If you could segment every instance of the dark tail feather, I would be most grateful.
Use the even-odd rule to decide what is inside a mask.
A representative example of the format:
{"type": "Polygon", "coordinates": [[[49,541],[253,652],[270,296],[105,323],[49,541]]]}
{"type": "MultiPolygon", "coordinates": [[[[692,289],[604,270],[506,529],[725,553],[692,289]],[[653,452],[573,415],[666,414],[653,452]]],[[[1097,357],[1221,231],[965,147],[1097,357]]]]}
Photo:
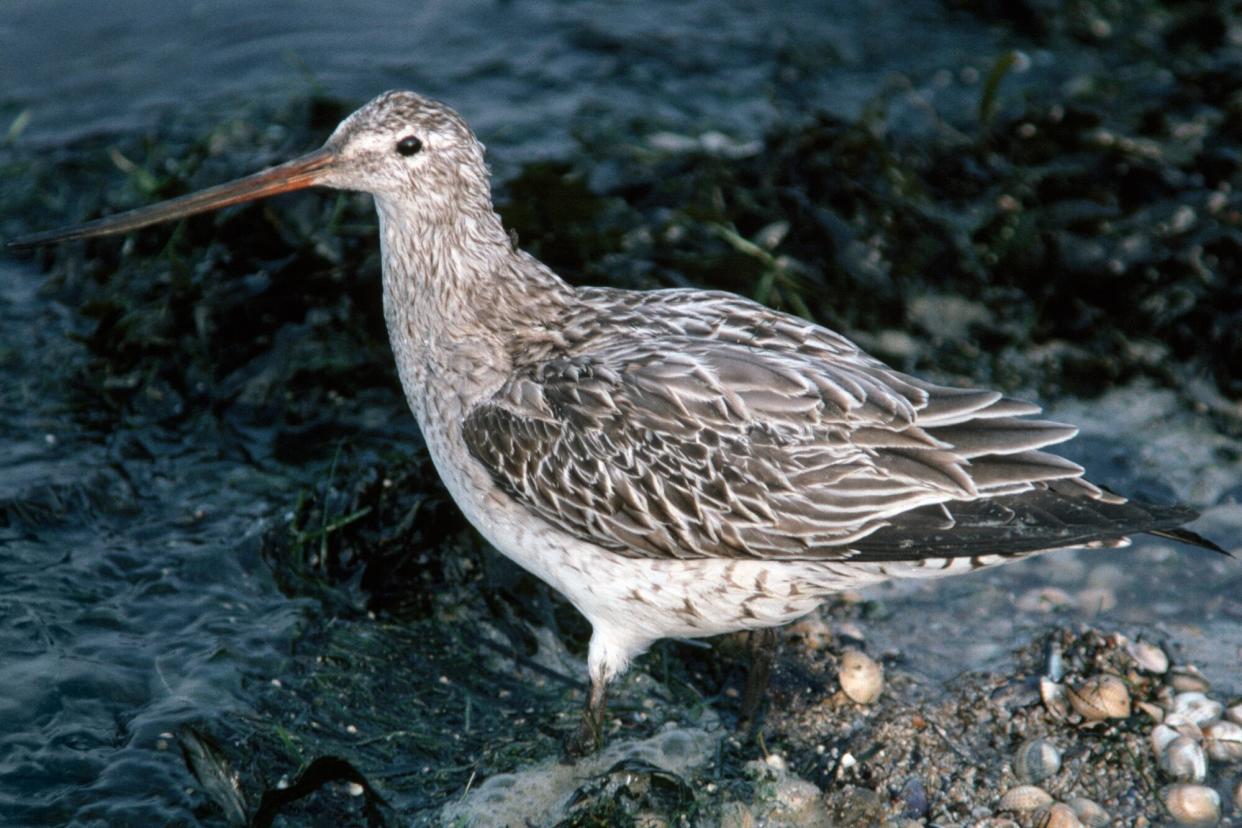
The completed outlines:
{"type": "Polygon", "coordinates": [[[1208,549],[1232,558],[1232,554],[1214,542],[1196,533],[1184,528],[1150,530],[1149,534],[1208,549]]]}

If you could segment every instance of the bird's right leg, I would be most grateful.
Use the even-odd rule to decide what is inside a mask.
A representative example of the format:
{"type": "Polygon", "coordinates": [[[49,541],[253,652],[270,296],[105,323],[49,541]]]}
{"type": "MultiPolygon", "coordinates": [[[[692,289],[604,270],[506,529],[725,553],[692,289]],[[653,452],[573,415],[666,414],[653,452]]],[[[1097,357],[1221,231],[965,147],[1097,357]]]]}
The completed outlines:
{"type": "Polygon", "coordinates": [[[776,628],[761,628],[750,631],[748,641],[748,649],[750,653],[750,664],[737,729],[746,736],[752,735],[758,721],[758,713],[767,693],[771,671],[779,639],[779,633],[776,628]]]}

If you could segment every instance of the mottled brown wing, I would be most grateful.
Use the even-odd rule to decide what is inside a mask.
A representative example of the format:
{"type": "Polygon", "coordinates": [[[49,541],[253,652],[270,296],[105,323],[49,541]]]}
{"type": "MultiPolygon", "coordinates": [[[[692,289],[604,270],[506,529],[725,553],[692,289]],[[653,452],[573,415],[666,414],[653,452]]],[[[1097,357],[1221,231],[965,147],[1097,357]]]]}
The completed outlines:
{"type": "Polygon", "coordinates": [[[1079,479],[1081,467],[1037,449],[1072,437],[1073,427],[1024,418],[1039,408],[991,392],[937,387],[890,370],[860,352],[841,349],[835,354],[757,348],[719,339],[671,336],[617,340],[598,351],[522,369],[489,401],[474,408],[463,425],[466,444],[502,489],[551,523],[576,536],[626,555],[675,558],[738,557],[781,559],[852,557],[850,544],[872,534],[898,516],[929,505],[1031,491],[1045,480],[1063,480],[1076,497],[1102,497],[1098,489],[1079,479]]]}

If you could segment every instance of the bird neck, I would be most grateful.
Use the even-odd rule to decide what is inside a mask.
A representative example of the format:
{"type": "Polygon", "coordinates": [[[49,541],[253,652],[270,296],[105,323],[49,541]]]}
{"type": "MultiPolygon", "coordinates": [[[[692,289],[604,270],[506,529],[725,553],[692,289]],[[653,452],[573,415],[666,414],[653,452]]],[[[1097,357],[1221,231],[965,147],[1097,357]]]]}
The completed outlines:
{"type": "Polygon", "coordinates": [[[574,290],[531,256],[517,250],[488,202],[487,209],[444,211],[450,217],[434,221],[399,210],[377,198],[380,225],[385,318],[402,380],[417,414],[422,406],[417,400],[436,380],[436,375],[453,374],[455,385],[465,393],[491,393],[517,365],[556,348],[560,323],[575,300],[574,290]]]}
{"type": "Polygon", "coordinates": [[[457,212],[449,219],[410,217],[409,212],[391,209],[387,203],[377,198],[376,203],[379,220],[385,299],[393,301],[395,309],[425,308],[448,322],[456,321],[460,315],[468,315],[478,293],[492,277],[497,261],[503,256],[504,234],[496,214],[466,215],[457,212]]]}

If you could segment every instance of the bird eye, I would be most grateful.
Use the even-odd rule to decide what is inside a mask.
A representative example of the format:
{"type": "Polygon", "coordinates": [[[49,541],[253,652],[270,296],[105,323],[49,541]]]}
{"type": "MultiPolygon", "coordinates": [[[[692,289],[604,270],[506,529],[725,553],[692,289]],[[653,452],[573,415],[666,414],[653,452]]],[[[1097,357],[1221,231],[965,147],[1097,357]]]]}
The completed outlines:
{"type": "Polygon", "coordinates": [[[416,136],[407,136],[398,141],[396,145],[396,150],[400,155],[408,157],[417,153],[421,150],[423,145],[421,139],[416,136]]]}

